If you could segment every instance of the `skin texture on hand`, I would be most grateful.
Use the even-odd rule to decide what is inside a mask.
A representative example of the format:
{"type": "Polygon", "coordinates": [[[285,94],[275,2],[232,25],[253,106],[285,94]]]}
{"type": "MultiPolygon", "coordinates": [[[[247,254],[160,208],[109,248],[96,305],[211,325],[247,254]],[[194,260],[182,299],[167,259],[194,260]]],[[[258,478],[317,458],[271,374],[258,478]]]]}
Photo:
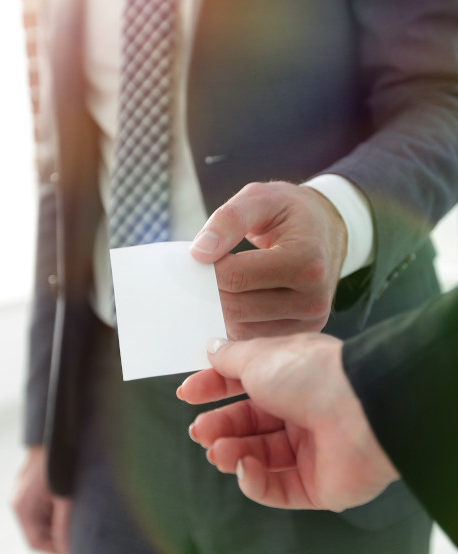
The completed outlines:
{"type": "Polygon", "coordinates": [[[49,490],[46,480],[46,456],[43,446],[29,448],[25,461],[17,479],[12,505],[24,535],[30,547],[37,550],[53,553],[64,553],[68,551],[68,538],[71,507],[71,500],[55,496],[49,490]]]}
{"type": "MultiPolygon", "coordinates": [[[[223,344],[215,353],[208,355],[214,368],[196,373],[186,379],[177,392],[178,398],[193,404],[208,402],[247,393],[249,398],[199,415],[190,428],[190,437],[207,449],[207,458],[222,472],[237,473],[240,489],[249,498],[264,505],[292,509],[321,509],[339,511],[366,503],[380,494],[390,483],[398,478],[398,474],[376,440],[357,398],[343,371],[341,360],[342,341],[326,335],[309,333],[271,339],[256,339],[225,344],[222,340],[216,346],[223,344]]],[[[216,350],[214,342],[209,349],[216,350]]]]}
{"type": "Polygon", "coordinates": [[[327,322],[346,252],[347,240],[346,226],[332,203],[318,192],[308,187],[300,187],[284,182],[250,183],[222,206],[216,210],[194,240],[190,251],[194,258],[205,263],[214,263],[228,336],[234,340],[265,336],[285,335],[303,331],[320,331],[327,322]],[[228,254],[245,237],[259,249],[232,254],[228,254]]]}

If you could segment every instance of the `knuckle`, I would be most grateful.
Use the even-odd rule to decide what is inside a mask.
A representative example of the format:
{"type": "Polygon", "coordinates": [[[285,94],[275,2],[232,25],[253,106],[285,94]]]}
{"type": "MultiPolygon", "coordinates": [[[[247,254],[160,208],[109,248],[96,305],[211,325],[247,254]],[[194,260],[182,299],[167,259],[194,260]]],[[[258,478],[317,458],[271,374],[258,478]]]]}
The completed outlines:
{"type": "Polygon", "coordinates": [[[200,426],[205,419],[207,419],[206,414],[207,413],[201,413],[197,415],[193,422],[194,427],[196,427],[200,426]]]}
{"type": "Polygon", "coordinates": [[[318,489],[320,490],[309,490],[310,500],[315,510],[324,510],[333,511],[333,502],[328,499],[325,491],[318,489]]]}
{"type": "Polygon", "coordinates": [[[237,203],[231,200],[221,206],[217,209],[214,215],[215,218],[222,220],[230,227],[236,226],[237,227],[243,225],[244,221],[243,213],[239,208],[237,203]]]}
{"type": "Polygon", "coordinates": [[[35,550],[39,550],[41,549],[43,545],[41,540],[34,534],[35,535],[27,537],[27,541],[30,547],[35,550]]]}
{"type": "Polygon", "coordinates": [[[224,308],[225,320],[233,322],[241,322],[244,317],[244,310],[241,304],[237,302],[232,301],[225,304],[224,308]]]}
{"type": "Polygon", "coordinates": [[[291,284],[294,289],[300,291],[307,291],[310,293],[312,286],[315,291],[323,290],[327,285],[326,281],[327,277],[327,267],[323,260],[315,260],[307,264],[295,263],[295,271],[291,273],[291,284]]]}
{"type": "Polygon", "coordinates": [[[315,320],[308,325],[307,331],[310,332],[320,332],[325,326],[327,322],[328,318],[327,316],[322,318],[315,320]]]}
{"type": "Polygon", "coordinates": [[[309,314],[319,319],[327,319],[331,306],[331,298],[328,296],[322,296],[311,302],[309,306],[309,314]]]}
{"type": "Polygon", "coordinates": [[[279,269],[278,274],[284,282],[284,284],[287,288],[291,288],[300,291],[306,288],[305,266],[303,264],[300,258],[292,257],[284,261],[284,266],[279,269]]]}
{"type": "Polygon", "coordinates": [[[300,298],[296,303],[296,309],[300,318],[311,319],[320,321],[323,320],[327,320],[331,309],[332,299],[331,295],[326,293],[314,295],[303,293],[300,298]]]}
{"type": "Polygon", "coordinates": [[[314,261],[304,267],[302,272],[301,272],[303,280],[307,282],[321,283],[325,279],[326,271],[326,266],[323,259],[315,259],[314,261]]]}
{"type": "Polygon", "coordinates": [[[248,283],[247,276],[245,272],[237,269],[229,268],[225,273],[224,271],[222,280],[227,290],[234,293],[241,292],[247,289],[248,283]]]}
{"type": "Polygon", "coordinates": [[[245,290],[247,286],[247,278],[245,272],[238,270],[232,271],[230,282],[230,287],[232,291],[237,292],[245,290]]]}
{"type": "Polygon", "coordinates": [[[242,192],[247,195],[252,195],[256,196],[264,194],[266,190],[267,184],[262,182],[250,182],[242,188],[241,192],[242,192]]]}
{"type": "Polygon", "coordinates": [[[227,335],[229,340],[234,341],[242,340],[246,340],[254,338],[256,334],[253,330],[250,325],[246,324],[242,324],[232,323],[228,322],[226,326],[227,328],[227,335]]]}

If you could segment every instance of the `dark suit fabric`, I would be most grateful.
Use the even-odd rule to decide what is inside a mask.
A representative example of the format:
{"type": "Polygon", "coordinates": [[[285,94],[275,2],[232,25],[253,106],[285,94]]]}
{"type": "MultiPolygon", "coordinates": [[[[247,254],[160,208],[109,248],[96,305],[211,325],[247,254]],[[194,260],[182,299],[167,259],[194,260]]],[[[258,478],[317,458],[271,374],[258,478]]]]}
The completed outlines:
{"type": "Polygon", "coordinates": [[[449,293],[431,301],[421,308],[388,320],[345,343],[343,357],[345,370],[362,403],[371,424],[380,442],[400,472],[411,489],[457,545],[458,541],[458,288],[449,293]]]}
{"type": "MultiPolygon", "coordinates": [[[[365,326],[414,307],[439,290],[432,265],[434,252],[427,236],[433,224],[457,201],[458,107],[456,68],[458,4],[450,0],[400,2],[291,0],[204,0],[195,35],[188,85],[188,126],[192,153],[203,195],[209,214],[249,181],[281,179],[299,183],[321,172],[332,171],[350,179],[368,197],[376,230],[374,264],[341,281],[326,331],[341,337],[353,336],[365,326]]],[[[98,192],[98,129],[86,111],[82,63],[83,3],[76,0],[50,0],[48,19],[51,86],[42,99],[50,114],[43,137],[36,298],[32,323],[25,440],[30,444],[45,441],[49,452],[49,478],[54,490],[64,494],[74,490],[80,420],[84,415],[78,397],[88,385],[83,374],[90,361],[94,333],[86,300],[91,285],[94,233],[101,213],[98,192]],[[57,274],[57,286],[48,286],[48,275],[57,274]]],[[[209,473],[200,454],[190,445],[185,447],[188,477],[200,480],[206,503],[211,502],[213,486],[223,503],[228,500],[240,509],[239,521],[278,518],[283,538],[289,526],[299,527],[301,519],[323,520],[323,530],[333,521],[346,520],[356,527],[378,533],[418,512],[419,506],[399,482],[373,503],[340,515],[267,512],[238,499],[229,478],[209,473]]],[[[142,421],[162,421],[165,428],[141,455],[152,462],[156,448],[162,452],[164,465],[172,464],[174,447],[167,442],[172,434],[183,433],[196,412],[182,412],[180,423],[172,414],[179,409],[172,401],[165,405],[159,398],[167,378],[117,386],[120,416],[142,412],[142,421]]],[[[209,513],[208,532],[218,528],[215,509],[208,513],[203,500],[196,508],[196,514],[209,513]]]]}

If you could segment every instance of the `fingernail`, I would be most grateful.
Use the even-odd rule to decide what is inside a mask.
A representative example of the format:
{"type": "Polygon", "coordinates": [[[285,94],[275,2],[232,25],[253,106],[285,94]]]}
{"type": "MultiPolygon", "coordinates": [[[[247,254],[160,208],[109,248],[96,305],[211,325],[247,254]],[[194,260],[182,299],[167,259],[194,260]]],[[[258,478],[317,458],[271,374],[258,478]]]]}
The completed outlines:
{"type": "Polygon", "coordinates": [[[179,386],[177,390],[176,391],[176,395],[178,399],[183,400],[182,393],[182,386],[179,386]]]}
{"type": "Polygon", "coordinates": [[[214,465],[215,465],[214,457],[212,448],[209,448],[206,453],[206,457],[209,462],[214,465]]]}
{"type": "Polygon", "coordinates": [[[228,339],[222,338],[210,338],[207,342],[207,350],[210,354],[214,354],[223,346],[229,343],[228,339]]]}
{"type": "Polygon", "coordinates": [[[216,251],[219,244],[219,237],[214,232],[210,231],[204,231],[202,234],[198,235],[192,244],[191,249],[197,250],[204,253],[211,254],[216,251]]]}
{"type": "Polygon", "coordinates": [[[244,470],[242,460],[238,460],[237,464],[236,465],[236,472],[237,478],[239,481],[244,479],[244,470]]]}
{"type": "Polygon", "coordinates": [[[192,440],[197,443],[198,443],[195,433],[195,426],[193,422],[189,427],[188,430],[189,435],[192,440]]]}

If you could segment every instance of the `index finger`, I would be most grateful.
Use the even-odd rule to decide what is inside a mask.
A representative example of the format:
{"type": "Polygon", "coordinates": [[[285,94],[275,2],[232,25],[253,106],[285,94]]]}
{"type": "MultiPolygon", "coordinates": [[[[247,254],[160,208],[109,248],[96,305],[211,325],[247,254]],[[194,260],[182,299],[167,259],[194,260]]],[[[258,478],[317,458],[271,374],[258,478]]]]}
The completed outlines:
{"type": "Polygon", "coordinates": [[[299,291],[309,291],[316,288],[319,277],[316,273],[316,264],[311,263],[313,259],[313,252],[299,252],[277,246],[267,249],[245,251],[227,255],[214,264],[219,288],[224,291],[236,293],[266,289],[287,288],[299,291]]]}
{"type": "Polygon", "coordinates": [[[206,369],[195,373],[188,377],[177,390],[176,393],[179,399],[191,404],[199,404],[212,402],[240,395],[244,393],[243,387],[238,379],[230,379],[221,375],[214,369],[206,369]]]}

